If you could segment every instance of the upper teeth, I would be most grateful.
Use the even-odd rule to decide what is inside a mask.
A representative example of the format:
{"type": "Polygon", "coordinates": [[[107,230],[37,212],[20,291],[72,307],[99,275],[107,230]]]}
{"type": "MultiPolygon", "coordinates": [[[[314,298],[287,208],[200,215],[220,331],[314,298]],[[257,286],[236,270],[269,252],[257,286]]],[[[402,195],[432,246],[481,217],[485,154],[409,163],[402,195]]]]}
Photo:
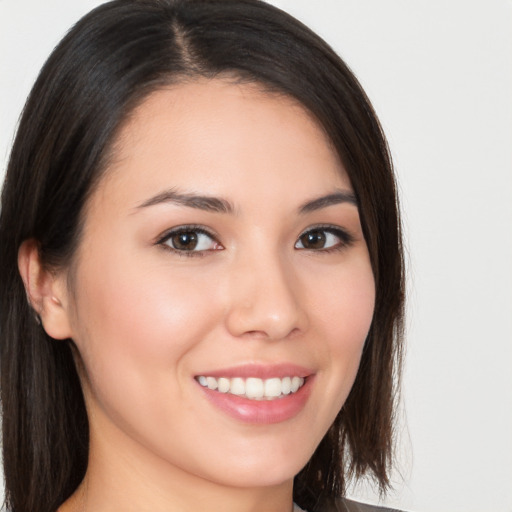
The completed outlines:
{"type": "Polygon", "coordinates": [[[245,379],[239,377],[231,378],[204,376],[200,376],[196,378],[200,384],[204,387],[224,393],[229,393],[242,396],[251,399],[271,399],[290,394],[296,392],[304,383],[304,378],[296,376],[291,377],[262,379],[258,378],[249,378],[245,379]]]}

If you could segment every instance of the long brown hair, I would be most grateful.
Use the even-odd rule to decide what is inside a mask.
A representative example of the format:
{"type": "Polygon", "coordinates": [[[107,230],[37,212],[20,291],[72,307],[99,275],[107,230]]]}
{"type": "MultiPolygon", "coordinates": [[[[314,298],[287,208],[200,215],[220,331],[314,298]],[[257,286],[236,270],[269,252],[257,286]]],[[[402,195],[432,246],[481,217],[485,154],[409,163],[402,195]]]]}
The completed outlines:
{"type": "Polygon", "coordinates": [[[114,0],[95,9],[78,22],[56,48],[44,66],[27,101],[12,150],[3,191],[0,219],[0,287],[1,399],[3,410],[3,447],[6,505],[13,512],[53,512],[72,494],[86,473],[88,450],[88,424],[83,397],[73,358],[73,341],[57,342],[45,333],[31,309],[17,267],[17,251],[24,240],[33,238],[38,241],[41,260],[51,268],[68,265],[80,239],[81,218],[85,203],[102,173],[108,169],[109,150],[118,128],[133,108],[155,89],[180,80],[228,74],[295,98],[314,115],[330,138],[347,171],[357,197],[363,229],[370,254],[376,285],[376,307],[357,378],[345,405],[305,468],[295,477],[294,498],[301,507],[313,510],[325,498],[342,495],[349,476],[373,475],[382,490],[388,486],[393,444],[393,419],[400,368],[404,285],[400,225],[395,185],[388,147],[371,104],[351,71],[324,41],[288,14],[258,0],[114,0]]]}

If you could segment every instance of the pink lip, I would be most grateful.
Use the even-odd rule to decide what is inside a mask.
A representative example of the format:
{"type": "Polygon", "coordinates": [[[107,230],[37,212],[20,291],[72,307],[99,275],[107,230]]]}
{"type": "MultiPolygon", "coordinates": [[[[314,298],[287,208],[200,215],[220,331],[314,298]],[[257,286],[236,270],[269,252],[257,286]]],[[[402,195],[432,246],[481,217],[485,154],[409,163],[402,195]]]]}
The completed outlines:
{"type": "Polygon", "coordinates": [[[234,419],[246,423],[265,425],[278,423],[286,421],[298,415],[305,406],[310,395],[314,380],[314,376],[310,370],[294,365],[285,364],[272,366],[250,365],[228,368],[221,370],[208,372],[200,375],[216,377],[225,377],[229,378],[238,377],[245,378],[249,377],[266,378],[292,376],[306,377],[304,385],[295,393],[273,400],[253,400],[227,393],[221,393],[201,386],[197,384],[211,404],[234,419]]]}
{"type": "Polygon", "coordinates": [[[289,363],[282,363],[284,364],[273,365],[251,364],[237,366],[214,370],[208,370],[203,373],[198,373],[197,375],[211,376],[217,378],[223,377],[228,378],[232,378],[236,377],[245,378],[254,377],[264,379],[276,377],[280,378],[296,376],[305,378],[313,374],[313,370],[309,369],[305,367],[289,363]]]}

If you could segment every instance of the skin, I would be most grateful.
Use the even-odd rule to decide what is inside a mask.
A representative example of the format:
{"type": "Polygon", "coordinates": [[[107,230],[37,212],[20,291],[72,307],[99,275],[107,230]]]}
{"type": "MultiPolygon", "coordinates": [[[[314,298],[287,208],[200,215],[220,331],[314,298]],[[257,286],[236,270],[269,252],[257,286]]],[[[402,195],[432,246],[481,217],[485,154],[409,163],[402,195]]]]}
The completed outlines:
{"type": "Polygon", "coordinates": [[[25,243],[20,252],[20,269],[35,308],[40,312],[46,331],[55,338],[73,338],[83,364],[81,375],[91,428],[90,461],[85,481],[60,511],[239,511],[291,511],[293,478],[306,463],[341,408],[355,378],[374,307],[374,281],[356,204],[340,202],[300,213],[301,206],[320,197],[353,191],[348,177],[322,130],[305,110],[289,98],[264,92],[255,85],[238,85],[219,79],[178,85],[152,94],[127,120],[115,144],[115,158],[87,205],[83,237],[71,267],[53,274],[40,267],[35,244],[25,243]],[[248,364],[268,365],[284,362],[308,367],[312,375],[310,397],[296,416],[273,424],[253,424],[231,417],[208,400],[194,377],[216,369],[248,364]],[[214,236],[201,238],[202,248],[191,256],[173,251],[161,238],[169,229],[189,224],[206,228],[214,236]],[[182,193],[221,198],[231,204],[233,212],[208,211],[168,201],[140,206],[169,189],[182,193]],[[349,242],[329,233],[326,247],[304,248],[302,233],[319,225],[330,225],[349,233],[349,242]]]}

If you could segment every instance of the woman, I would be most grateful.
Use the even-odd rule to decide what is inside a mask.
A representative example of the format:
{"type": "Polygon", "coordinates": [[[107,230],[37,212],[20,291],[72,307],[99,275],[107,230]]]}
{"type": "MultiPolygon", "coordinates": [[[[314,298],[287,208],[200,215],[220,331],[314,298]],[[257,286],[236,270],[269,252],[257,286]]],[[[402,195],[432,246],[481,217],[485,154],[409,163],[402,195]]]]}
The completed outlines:
{"type": "Polygon", "coordinates": [[[393,174],[385,140],[368,100],[353,75],[327,45],[302,24],[275,8],[255,0],[130,0],[105,3],[78,22],[49,57],[28,99],[11,155],[3,192],[0,231],[3,441],[7,507],[13,511],[193,510],[290,511],[294,505],[305,510],[358,510],[343,497],[348,477],[371,475],[385,492],[391,463],[394,384],[399,376],[403,283],[399,220],[393,174]]]}

